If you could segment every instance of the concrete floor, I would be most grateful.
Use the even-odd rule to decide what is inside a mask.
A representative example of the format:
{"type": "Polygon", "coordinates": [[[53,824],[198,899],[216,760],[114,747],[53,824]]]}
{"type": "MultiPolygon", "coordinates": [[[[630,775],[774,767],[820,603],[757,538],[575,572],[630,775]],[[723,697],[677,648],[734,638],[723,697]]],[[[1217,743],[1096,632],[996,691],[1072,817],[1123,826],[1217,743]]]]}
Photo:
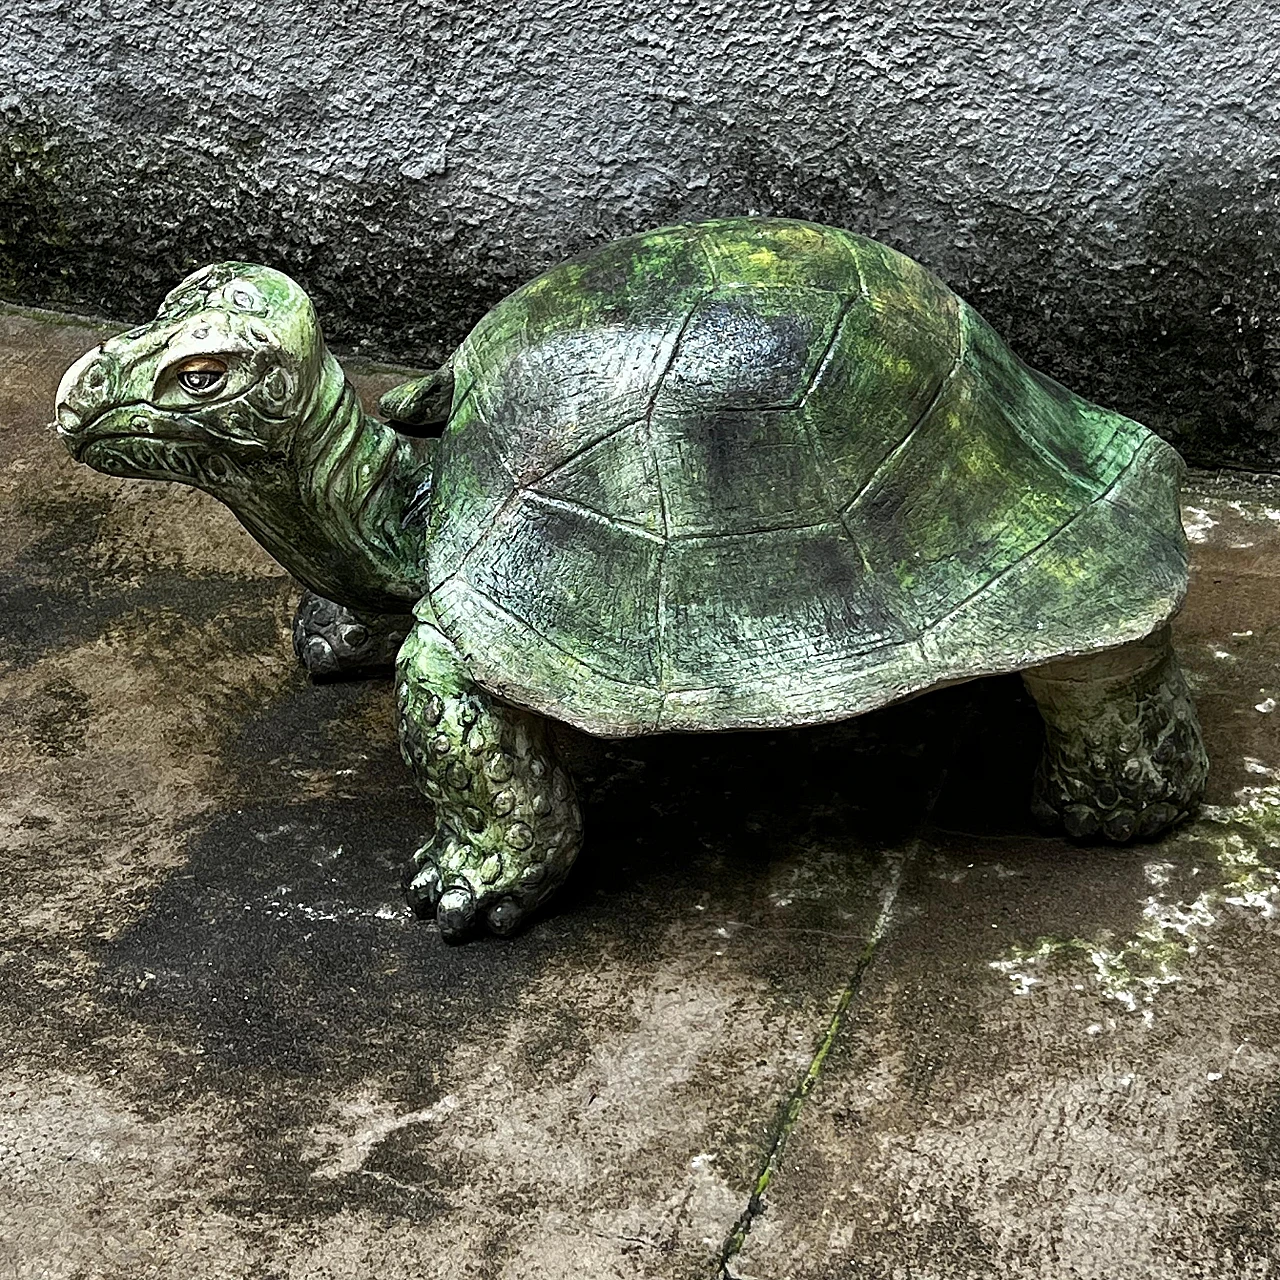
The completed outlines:
{"type": "Polygon", "coordinates": [[[613,759],[590,799],[588,848],[554,910],[516,939],[450,948],[402,908],[397,868],[424,828],[424,810],[397,756],[387,680],[312,686],[293,662],[286,633],[296,589],[220,506],[191,490],[109,479],[71,463],[46,427],[59,374],[101,331],[17,312],[0,315],[0,1004],[0,1274],[49,1278],[401,1277],[849,1280],[1266,1277],[1280,1270],[1275,1214],[1280,1181],[1280,489],[1195,475],[1186,495],[1196,572],[1176,636],[1197,693],[1214,769],[1203,817],[1161,842],[1134,849],[1084,848],[1034,833],[1025,807],[1038,727],[1015,678],[964,686],[824,732],[654,741],[613,759]]]}

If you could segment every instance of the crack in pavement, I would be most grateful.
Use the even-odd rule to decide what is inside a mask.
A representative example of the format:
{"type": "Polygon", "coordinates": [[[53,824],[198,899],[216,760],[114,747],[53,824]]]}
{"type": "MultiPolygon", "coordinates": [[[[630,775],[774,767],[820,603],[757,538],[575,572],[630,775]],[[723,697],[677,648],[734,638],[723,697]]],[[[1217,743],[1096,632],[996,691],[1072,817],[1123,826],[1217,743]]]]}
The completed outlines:
{"type": "Polygon", "coordinates": [[[840,992],[823,1034],[806,1070],[789,1096],[776,1124],[773,1137],[754,1183],[747,1204],[731,1230],[718,1260],[715,1280],[755,1280],[735,1268],[734,1260],[743,1249],[756,1219],[765,1209],[764,1196],[778,1170],[787,1142],[798,1122],[805,1102],[820,1077],[827,1058],[839,1034],[846,1014],[892,921],[899,890],[906,870],[918,853],[935,806],[945,786],[948,770],[944,768],[927,800],[915,836],[891,863],[889,880],[881,894],[881,908],[848,980],[840,992]]]}

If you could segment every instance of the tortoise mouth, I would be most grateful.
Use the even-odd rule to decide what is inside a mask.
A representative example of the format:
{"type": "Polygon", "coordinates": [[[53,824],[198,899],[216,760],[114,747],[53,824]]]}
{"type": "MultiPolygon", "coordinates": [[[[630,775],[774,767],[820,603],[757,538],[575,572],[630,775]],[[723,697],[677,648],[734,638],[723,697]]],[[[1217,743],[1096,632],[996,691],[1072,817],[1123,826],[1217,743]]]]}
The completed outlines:
{"type": "Polygon", "coordinates": [[[109,407],[83,421],[65,405],[59,405],[55,424],[58,435],[74,459],[107,474],[125,477],[176,481],[202,487],[224,486],[248,474],[242,468],[267,450],[265,444],[182,414],[160,413],[146,401],[109,407]]]}
{"type": "MultiPolygon", "coordinates": [[[[207,442],[207,432],[177,430],[158,433],[147,419],[139,415],[134,418],[132,431],[102,430],[102,425],[120,411],[110,409],[82,423],[76,421],[73,414],[60,407],[54,425],[60,438],[76,461],[86,461],[86,455],[95,445],[134,440],[153,440],[164,443],[185,443],[194,445],[207,442]]],[[[133,406],[124,406],[125,413],[133,406]]]]}
{"type": "Polygon", "coordinates": [[[160,411],[147,401],[136,401],[128,404],[109,406],[84,420],[66,404],[58,404],[54,425],[60,438],[76,459],[81,461],[81,453],[91,445],[106,439],[151,439],[234,446],[257,451],[266,447],[262,442],[244,434],[221,428],[218,424],[171,411],[160,411]],[[128,429],[119,429],[122,418],[128,429]]]}
{"type": "Polygon", "coordinates": [[[233,461],[209,447],[209,442],[176,436],[129,434],[99,434],[90,439],[78,441],[72,451],[75,459],[107,474],[135,478],[177,481],[199,486],[222,485],[243,478],[243,474],[233,461]]]}

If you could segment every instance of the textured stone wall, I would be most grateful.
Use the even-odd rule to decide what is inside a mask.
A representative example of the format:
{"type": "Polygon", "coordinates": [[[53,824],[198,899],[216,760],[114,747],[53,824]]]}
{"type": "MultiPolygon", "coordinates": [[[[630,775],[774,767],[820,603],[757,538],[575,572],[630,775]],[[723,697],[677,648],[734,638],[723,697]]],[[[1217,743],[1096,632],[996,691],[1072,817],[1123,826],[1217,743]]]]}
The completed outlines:
{"type": "Polygon", "coordinates": [[[687,0],[664,6],[555,0],[536,5],[446,0],[154,0],[10,0],[0,11],[0,297],[133,319],[148,315],[169,285],[198,262],[233,255],[283,266],[313,291],[334,340],[417,364],[435,362],[504,291],[572,252],[633,229],[713,214],[766,211],[830,222],[878,236],[927,264],[978,306],[1027,359],[1081,391],[1159,428],[1195,462],[1280,469],[1280,302],[1276,297],[1277,193],[1280,189],[1280,11],[1268,0],[1186,0],[1174,6],[1065,0],[1029,5],[990,0],[846,5],[687,0]]]}

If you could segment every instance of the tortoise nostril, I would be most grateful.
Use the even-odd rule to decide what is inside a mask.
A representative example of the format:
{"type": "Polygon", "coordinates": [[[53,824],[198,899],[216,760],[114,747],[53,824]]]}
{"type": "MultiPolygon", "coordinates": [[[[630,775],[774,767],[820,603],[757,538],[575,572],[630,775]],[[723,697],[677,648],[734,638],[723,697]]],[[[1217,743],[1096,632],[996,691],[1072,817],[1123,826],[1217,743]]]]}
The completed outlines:
{"type": "Polygon", "coordinates": [[[58,423],[67,432],[77,431],[110,403],[118,384],[119,362],[109,353],[104,352],[99,348],[85,354],[66,371],[57,390],[55,413],[58,423]]]}

